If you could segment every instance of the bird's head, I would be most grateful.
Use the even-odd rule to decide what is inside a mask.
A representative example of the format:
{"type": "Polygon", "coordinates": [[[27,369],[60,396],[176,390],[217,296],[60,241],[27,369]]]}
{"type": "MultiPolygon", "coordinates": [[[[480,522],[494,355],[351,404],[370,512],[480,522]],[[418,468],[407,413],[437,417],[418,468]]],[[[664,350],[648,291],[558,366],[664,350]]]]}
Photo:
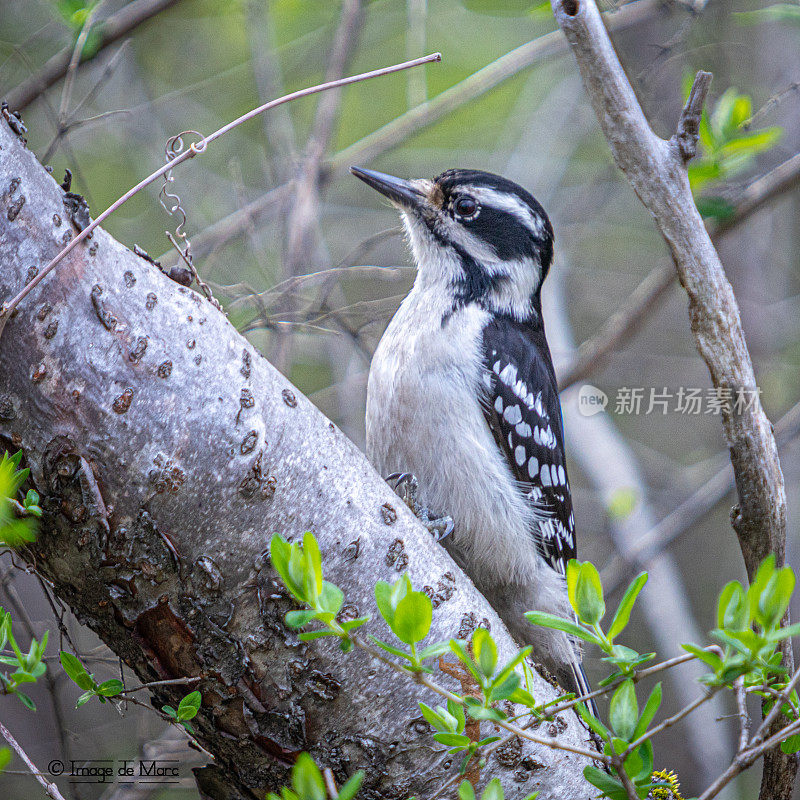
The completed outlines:
{"type": "Polygon", "coordinates": [[[423,286],[446,285],[453,294],[456,305],[475,302],[496,313],[508,314],[519,320],[531,319],[540,313],[540,289],[552,261],[554,240],[552,226],[543,208],[529,192],[508,179],[482,171],[454,169],[446,171],[435,178],[406,180],[370,170],[350,167],[353,174],[384,195],[401,211],[423,286]]]}

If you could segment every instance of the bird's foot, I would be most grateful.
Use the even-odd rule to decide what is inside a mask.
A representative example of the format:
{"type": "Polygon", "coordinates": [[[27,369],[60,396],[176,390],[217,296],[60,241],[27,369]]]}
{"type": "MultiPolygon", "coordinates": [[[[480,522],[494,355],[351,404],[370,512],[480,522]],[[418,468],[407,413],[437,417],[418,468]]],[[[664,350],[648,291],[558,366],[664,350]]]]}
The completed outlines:
{"type": "Polygon", "coordinates": [[[411,473],[394,473],[386,478],[387,482],[431,534],[436,542],[440,541],[452,533],[454,526],[452,518],[446,515],[435,515],[426,507],[421,504],[418,499],[418,479],[411,473]]]}

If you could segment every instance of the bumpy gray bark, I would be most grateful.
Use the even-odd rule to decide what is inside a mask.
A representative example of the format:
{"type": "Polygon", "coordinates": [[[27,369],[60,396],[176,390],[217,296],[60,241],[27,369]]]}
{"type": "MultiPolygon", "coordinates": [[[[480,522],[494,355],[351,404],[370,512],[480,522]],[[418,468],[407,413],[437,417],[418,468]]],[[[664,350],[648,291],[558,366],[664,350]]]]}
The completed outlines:
{"type": "MultiPolygon", "coordinates": [[[[258,796],[281,781],[298,751],[309,750],[342,781],[359,767],[368,771],[366,797],[401,797],[432,792],[458,766],[434,744],[417,708],[417,698],[431,702],[437,698],[358,651],[345,657],[330,642],[302,644],[282,623],[290,602],[277,585],[265,552],[274,531],[295,539],[308,529],[318,536],[328,577],[346,590],[346,615],[374,612],[373,589],[376,579],[394,579],[404,570],[435,599],[433,638],[463,635],[487,620],[506,657],[514,645],[486,601],[375,473],[358,450],[234,330],[225,317],[197,294],[170,280],[99,228],[87,245],[78,246],[22,305],[0,339],[0,433],[8,446],[22,447],[47,513],[38,540],[27,556],[65,602],[145,681],[202,675],[203,708],[194,725],[200,740],[217,758],[219,769],[201,780],[213,796],[258,796]]],[[[0,297],[9,298],[75,234],[62,191],[3,122],[0,126],[0,297]]],[[[581,777],[583,758],[517,742],[491,761],[487,773],[501,777],[510,799],[540,789],[542,798],[586,798],[592,793],[581,777]]],[[[570,713],[541,731],[584,746],[588,736],[570,713]]],[[[177,702],[185,687],[155,690],[155,703],[177,702]]],[[[534,689],[540,699],[553,697],[553,689],[541,678],[534,689]]],[[[387,634],[375,620],[367,629],[387,634]]]]}

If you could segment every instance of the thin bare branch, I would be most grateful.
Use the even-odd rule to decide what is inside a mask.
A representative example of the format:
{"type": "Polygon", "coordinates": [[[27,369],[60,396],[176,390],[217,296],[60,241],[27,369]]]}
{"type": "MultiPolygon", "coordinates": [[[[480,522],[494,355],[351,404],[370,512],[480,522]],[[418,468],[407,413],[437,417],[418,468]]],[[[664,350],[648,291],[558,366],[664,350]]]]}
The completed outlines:
{"type": "Polygon", "coordinates": [[[749,732],[750,720],[747,708],[747,696],[744,684],[744,679],[741,675],[734,683],[735,694],[737,706],[737,712],[739,723],[739,730],[738,747],[739,751],[744,750],[747,746],[749,739],[749,732]]]}
{"type": "Polygon", "coordinates": [[[434,61],[441,61],[441,56],[438,52],[425,57],[321,84],[294,92],[260,106],[239,117],[198,142],[193,142],[189,147],[139,183],[127,192],[104,211],[75,237],[10,301],[0,308],[0,336],[5,323],[18,305],[58,264],[67,255],[81,242],[90,236],[93,230],[115,211],[140,191],[181,163],[205,151],[209,144],[250,119],[274,107],[302,97],[385,75],[434,61]]]}
{"type": "Polygon", "coordinates": [[[685,163],[696,156],[700,123],[704,105],[712,80],[712,74],[704,71],[698,71],[696,75],[688,97],[679,119],[675,138],[685,163]]]}
{"type": "Polygon", "coordinates": [[[4,725],[0,722],[0,733],[3,737],[24,762],[30,771],[42,787],[48,796],[54,800],[65,800],[55,783],[46,780],[43,773],[38,769],[21,746],[4,725]]]}

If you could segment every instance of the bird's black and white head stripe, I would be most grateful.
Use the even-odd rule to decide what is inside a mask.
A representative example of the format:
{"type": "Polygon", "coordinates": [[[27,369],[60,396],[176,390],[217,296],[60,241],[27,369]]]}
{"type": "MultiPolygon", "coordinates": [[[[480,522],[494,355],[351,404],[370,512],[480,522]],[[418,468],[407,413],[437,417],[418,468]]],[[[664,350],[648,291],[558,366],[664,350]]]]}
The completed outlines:
{"type": "Polygon", "coordinates": [[[422,179],[405,181],[381,174],[353,168],[355,174],[380,191],[401,208],[421,279],[432,285],[440,284],[452,295],[456,307],[475,302],[493,313],[504,313],[520,321],[540,313],[539,293],[553,257],[553,233],[551,224],[544,210],[530,193],[510,180],[482,171],[457,169],[444,172],[432,180],[422,179]]]}

